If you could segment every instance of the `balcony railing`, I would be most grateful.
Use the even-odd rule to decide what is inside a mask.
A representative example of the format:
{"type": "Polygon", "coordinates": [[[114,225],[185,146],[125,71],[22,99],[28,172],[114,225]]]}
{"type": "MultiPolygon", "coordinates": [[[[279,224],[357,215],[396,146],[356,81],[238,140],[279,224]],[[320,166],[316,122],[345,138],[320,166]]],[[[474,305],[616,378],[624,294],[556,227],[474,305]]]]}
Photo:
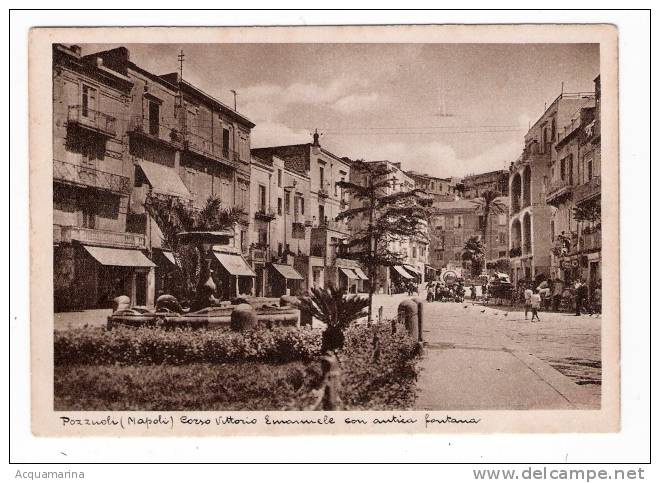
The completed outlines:
{"type": "Polygon", "coordinates": [[[102,112],[78,105],[73,105],[68,107],[68,115],[67,120],[69,125],[77,125],[82,128],[84,128],[109,136],[116,136],[117,122],[115,117],[106,114],[102,112]]]}
{"type": "Polygon", "coordinates": [[[318,196],[320,197],[327,198],[329,195],[329,193],[327,189],[323,188],[319,188],[317,192],[318,196]]]}
{"type": "Polygon", "coordinates": [[[159,141],[175,145],[178,147],[183,141],[182,133],[175,127],[163,124],[142,116],[135,116],[130,119],[128,130],[130,132],[145,136],[153,140],[159,141]]]}
{"type": "Polygon", "coordinates": [[[93,187],[102,190],[120,194],[128,194],[131,190],[130,178],[125,176],[103,171],[73,163],[59,160],[53,160],[53,179],[56,181],[61,181],[72,184],[93,187]]]}
{"type": "Polygon", "coordinates": [[[60,235],[59,242],[68,242],[77,241],[86,244],[103,246],[120,248],[143,249],[146,247],[145,236],[140,234],[102,230],[71,226],[61,226],[58,230],[54,229],[54,235],[59,231],[60,235]]]}
{"type": "Polygon", "coordinates": [[[565,177],[567,178],[552,180],[549,184],[548,189],[548,193],[546,196],[546,203],[551,204],[559,202],[567,196],[572,192],[572,181],[569,177],[565,177]]]}
{"type": "Polygon", "coordinates": [[[236,167],[239,159],[238,153],[234,152],[222,144],[216,143],[206,137],[192,133],[186,133],[184,139],[184,147],[190,151],[202,156],[224,163],[232,167],[236,167]]]}
{"type": "Polygon", "coordinates": [[[276,218],[276,214],[274,210],[271,208],[259,208],[255,213],[255,219],[257,219],[269,222],[276,218]]]}
{"type": "Polygon", "coordinates": [[[574,200],[576,204],[583,203],[581,202],[587,201],[599,195],[601,191],[601,180],[600,176],[594,177],[586,183],[574,187],[574,200]]]}

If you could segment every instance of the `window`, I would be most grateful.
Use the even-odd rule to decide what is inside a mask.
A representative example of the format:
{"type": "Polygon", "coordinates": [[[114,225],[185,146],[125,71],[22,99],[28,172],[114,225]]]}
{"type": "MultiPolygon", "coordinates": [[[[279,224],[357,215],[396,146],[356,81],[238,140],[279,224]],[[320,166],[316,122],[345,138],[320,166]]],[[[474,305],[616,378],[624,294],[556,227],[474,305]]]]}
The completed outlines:
{"type": "Polygon", "coordinates": [[[223,155],[228,158],[230,146],[230,133],[229,129],[223,128],[222,131],[223,144],[222,145],[223,155]]]}
{"type": "Polygon", "coordinates": [[[325,223],[324,206],[325,205],[319,205],[319,211],[318,209],[319,215],[319,222],[320,224],[324,224],[325,223]]]}
{"type": "Polygon", "coordinates": [[[430,184],[431,190],[434,190],[434,182],[431,182],[430,184]]]}
{"type": "Polygon", "coordinates": [[[85,117],[89,117],[96,109],[97,90],[93,88],[86,85],[82,86],[81,114],[85,117]]]}
{"type": "Polygon", "coordinates": [[[456,261],[460,261],[461,259],[461,254],[460,252],[456,252],[454,257],[456,261]]]}
{"type": "Polygon", "coordinates": [[[507,256],[507,251],[505,250],[498,252],[498,256],[501,258],[503,258],[507,256]]]}
{"type": "Polygon", "coordinates": [[[462,245],[462,237],[459,235],[455,235],[454,238],[454,245],[458,246],[462,245]]]}
{"type": "Polygon", "coordinates": [[[290,194],[289,192],[285,192],[285,194],[284,209],[286,214],[290,214],[290,194]]]}
{"type": "Polygon", "coordinates": [[[324,173],[324,168],[325,167],[321,166],[319,168],[319,189],[322,190],[323,190],[325,186],[324,173]]]}
{"type": "Polygon", "coordinates": [[[463,225],[463,216],[461,215],[455,215],[454,222],[454,226],[457,228],[461,228],[463,225]]]}
{"type": "Polygon", "coordinates": [[[566,158],[563,158],[560,163],[560,179],[563,180],[565,179],[566,175],[566,158]]]}
{"type": "Polygon", "coordinates": [[[593,160],[591,156],[587,158],[586,165],[586,170],[587,180],[585,181],[590,181],[593,177],[593,160]]]}
{"type": "Polygon", "coordinates": [[[282,188],[282,170],[280,169],[278,169],[277,174],[277,181],[278,187],[282,188]]]}
{"type": "Polygon", "coordinates": [[[303,216],[305,213],[305,207],[304,198],[300,197],[300,212],[303,216]]]}
{"type": "Polygon", "coordinates": [[[504,213],[500,213],[502,214],[498,214],[498,223],[500,226],[504,226],[507,225],[507,215],[504,213]]]}
{"type": "Polygon", "coordinates": [[[259,210],[265,213],[266,209],[266,188],[263,184],[258,186],[259,196],[259,210]]]}
{"type": "Polygon", "coordinates": [[[278,245],[278,256],[282,256],[282,254],[283,246],[281,242],[279,242],[278,245]]]}
{"type": "Polygon", "coordinates": [[[498,242],[501,246],[502,245],[506,244],[506,233],[504,232],[499,232],[498,237],[498,242]]]}
{"type": "Polygon", "coordinates": [[[417,258],[417,247],[413,246],[412,249],[412,258],[417,258]]]}
{"type": "Polygon", "coordinates": [[[556,123],[554,118],[553,117],[551,124],[551,141],[553,141],[554,143],[556,136],[556,123]]]}
{"type": "Polygon", "coordinates": [[[82,214],[82,227],[87,228],[94,229],[95,227],[96,216],[94,210],[94,205],[88,202],[81,208],[82,214]]]}
{"type": "Polygon", "coordinates": [[[277,211],[278,215],[282,216],[282,198],[280,197],[278,197],[277,204],[277,211]]]}
{"type": "Polygon", "coordinates": [[[554,242],[555,236],[555,224],[553,220],[550,222],[551,240],[552,241],[554,242]]]}
{"type": "Polygon", "coordinates": [[[445,229],[445,216],[440,216],[437,218],[436,225],[436,229],[443,230],[445,229]]]}
{"type": "Polygon", "coordinates": [[[159,136],[159,113],[160,105],[156,102],[152,101],[148,101],[149,107],[148,105],[149,123],[149,134],[153,136],[159,136]]]}

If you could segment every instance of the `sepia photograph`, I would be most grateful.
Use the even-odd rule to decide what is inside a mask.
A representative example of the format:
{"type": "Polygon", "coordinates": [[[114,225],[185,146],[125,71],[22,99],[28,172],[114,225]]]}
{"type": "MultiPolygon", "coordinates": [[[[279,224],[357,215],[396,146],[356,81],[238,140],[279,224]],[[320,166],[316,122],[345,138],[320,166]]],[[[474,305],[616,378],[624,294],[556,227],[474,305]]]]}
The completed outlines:
{"type": "MultiPolygon", "coordinates": [[[[40,127],[51,134],[52,158],[41,165],[52,172],[52,244],[39,255],[50,257],[52,292],[39,297],[52,311],[52,331],[38,327],[51,351],[49,397],[59,428],[80,423],[72,414],[140,412],[215,412],[219,415],[274,412],[263,421],[299,424],[298,413],[321,427],[330,411],[382,414],[383,422],[404,426],[413,419],[426,427],[478,426],[488,412],[529,413],[527,430],[534,430],[533,411],[568,411],[595,419],[603,407],[603,387],[610,387],[609,410],[618,406],[618,357],[613,347],[607,373],[604,344],[618,345],[618,285],[603,286],[609,275],[618,276],[618,259],[604,257],[608,235],[615,245],[618,234],[616,138],[601,152],[601,111],[616,115],[616,78],[600,84],[603,66],[617,61],[604,58],[599,36],[577,35],[578,40],[545,42],[530,34],[527,41],[423,41],[370,40],[262,41],[171,40],[147,29],[132,43],[67,31],[66,40],[47,42],[51,90],[50,123],[40,127]]],[[[579,430],[594,429],[574,415],[563,423],[579,430]]],[[[598,34],[616,42],[616,31],[592,25],[598,34]]],[[[45,223],[35,228],[50,236],[45,223]]],[[[617,412],[607,427],[617,426],[617,412]]]]}

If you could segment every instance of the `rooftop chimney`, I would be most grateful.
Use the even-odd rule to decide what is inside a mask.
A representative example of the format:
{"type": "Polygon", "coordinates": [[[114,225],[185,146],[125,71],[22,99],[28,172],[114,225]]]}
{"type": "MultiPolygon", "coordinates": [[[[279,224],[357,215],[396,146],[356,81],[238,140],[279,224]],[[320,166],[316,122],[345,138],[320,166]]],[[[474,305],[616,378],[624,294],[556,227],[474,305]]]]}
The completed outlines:
{"type": "Polygon", "coordinates": [[[315,131],[313,135],[313,146],[317,147],[321,147],[320,146],[319,138],[320,136],[317,129],[315,129],[315,131]]]}

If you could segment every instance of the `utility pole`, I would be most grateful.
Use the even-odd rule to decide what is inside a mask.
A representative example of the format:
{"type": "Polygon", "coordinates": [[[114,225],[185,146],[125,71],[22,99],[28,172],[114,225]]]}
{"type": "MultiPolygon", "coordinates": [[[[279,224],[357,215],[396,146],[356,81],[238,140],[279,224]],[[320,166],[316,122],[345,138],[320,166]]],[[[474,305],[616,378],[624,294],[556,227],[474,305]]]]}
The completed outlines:
{"type": "Polygon", "coordinates": [[[234,98],[234,111],[237,111],[237,98],[238,94],[237,91],[232,89],[232,90],[229,91],[233,94],[234,98]]]}

